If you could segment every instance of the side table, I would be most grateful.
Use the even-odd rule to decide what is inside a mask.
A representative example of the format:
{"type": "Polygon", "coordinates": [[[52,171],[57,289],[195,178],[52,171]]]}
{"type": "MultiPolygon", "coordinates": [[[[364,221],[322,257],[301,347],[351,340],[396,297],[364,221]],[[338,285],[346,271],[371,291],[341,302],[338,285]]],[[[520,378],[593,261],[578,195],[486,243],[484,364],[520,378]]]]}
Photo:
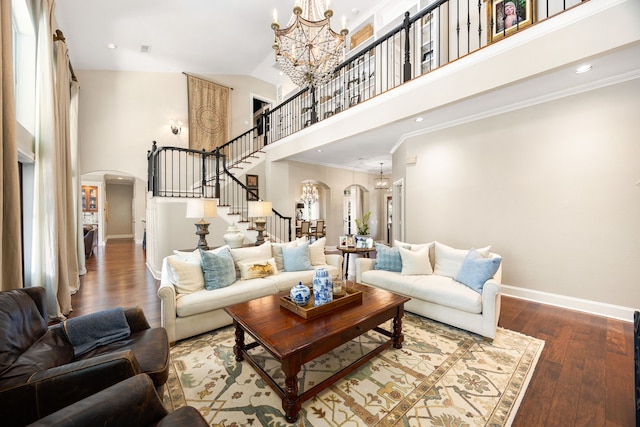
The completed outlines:
{"type": "Polygon", "coordinates": [[[350,255],[355,254],[364,254],[368,258],[370,258],[370,253],[375,253],[375,248],[360,248],[344,246],[337,246],[337,249],[341,251],[345,260],[344,265],[345,263],[344,272],[345,276],[345,280],[348,280],[349,266],[349,259],[350,255]]]}

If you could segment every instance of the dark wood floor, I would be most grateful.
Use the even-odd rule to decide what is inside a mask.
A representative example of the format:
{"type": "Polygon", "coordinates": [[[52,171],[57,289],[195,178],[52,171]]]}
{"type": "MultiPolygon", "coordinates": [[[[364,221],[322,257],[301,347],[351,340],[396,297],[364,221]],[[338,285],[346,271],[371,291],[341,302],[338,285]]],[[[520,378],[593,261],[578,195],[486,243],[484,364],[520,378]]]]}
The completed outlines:
{"type": "MultiPolygon", "coordinates": [[[[545,347],[514,422],[514,427],[557,426],[611,426],[630,427],[635,425],[633,361],[633,326],[631,322],[624,322],[503,296],[499,326],[545,340],[545,347]]],[[[106,247],[100,247],[86,263],[88,272],[84,278],[80,291],[72,297],[72,317],[116,306],[141,306],[152,326],[160,326],[160,301],[156,294],[158,284],[146,268],[144,250],[130,240],[110,240],[106,247]]]]}

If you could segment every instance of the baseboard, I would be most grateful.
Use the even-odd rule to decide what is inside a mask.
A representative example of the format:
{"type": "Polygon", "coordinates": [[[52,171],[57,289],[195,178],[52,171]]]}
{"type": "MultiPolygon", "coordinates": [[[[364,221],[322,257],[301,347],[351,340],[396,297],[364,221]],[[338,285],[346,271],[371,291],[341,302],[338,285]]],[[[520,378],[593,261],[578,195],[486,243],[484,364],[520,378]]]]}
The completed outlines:
{"type": "Polygon", "coordinates": [[[147,268],[154,278],[154,279],[159,280],[161,279],[161,271],[157,271],[153,268],[152,268],[148,262],[146,264],[147,268]]]}
{"type": "Polygon", "coordinates": [[[135,236],[132,234],[124,234],[120,235],[110,235],[106,236],[105,240],[112,239],[121,239],[128,238],[132,238],[135,236]]]}
{"type": "Polygon", "coordinates": [[[584,312],[591,314],[632,322],[635,309],[616,305],[550,293],[507,285],[501,284],[501,291],[503,295],[568,309],[584,312]]]}

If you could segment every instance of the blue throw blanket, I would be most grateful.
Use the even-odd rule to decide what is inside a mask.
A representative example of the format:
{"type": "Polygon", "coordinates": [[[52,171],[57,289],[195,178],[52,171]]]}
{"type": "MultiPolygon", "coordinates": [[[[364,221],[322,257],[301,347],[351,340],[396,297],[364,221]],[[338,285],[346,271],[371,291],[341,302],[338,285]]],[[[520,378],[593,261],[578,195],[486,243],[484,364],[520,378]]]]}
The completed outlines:
{"type": "Polygon", "coordinates": [[[69,319],[63,322],[63,328],[69,340],[74,348],[74,355],[77,357],[99,346],[107,344],[127,338],[130,334],[130,328],[128,324],[122,307],[118,307],[74,318],[69,319]]]}

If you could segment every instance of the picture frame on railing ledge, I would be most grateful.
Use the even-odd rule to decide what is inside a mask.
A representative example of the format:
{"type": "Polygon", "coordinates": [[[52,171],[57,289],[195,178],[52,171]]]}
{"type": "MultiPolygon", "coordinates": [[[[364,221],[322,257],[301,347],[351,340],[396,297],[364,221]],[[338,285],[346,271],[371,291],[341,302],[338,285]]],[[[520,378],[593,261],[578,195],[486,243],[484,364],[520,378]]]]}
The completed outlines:
{"type": "Polygon", "coordinates": [[[489,24],[488,43],[497,41],[514,33],[532,24],[535,20],[535,0],[487,0],[487,18],[489,24]]]}

